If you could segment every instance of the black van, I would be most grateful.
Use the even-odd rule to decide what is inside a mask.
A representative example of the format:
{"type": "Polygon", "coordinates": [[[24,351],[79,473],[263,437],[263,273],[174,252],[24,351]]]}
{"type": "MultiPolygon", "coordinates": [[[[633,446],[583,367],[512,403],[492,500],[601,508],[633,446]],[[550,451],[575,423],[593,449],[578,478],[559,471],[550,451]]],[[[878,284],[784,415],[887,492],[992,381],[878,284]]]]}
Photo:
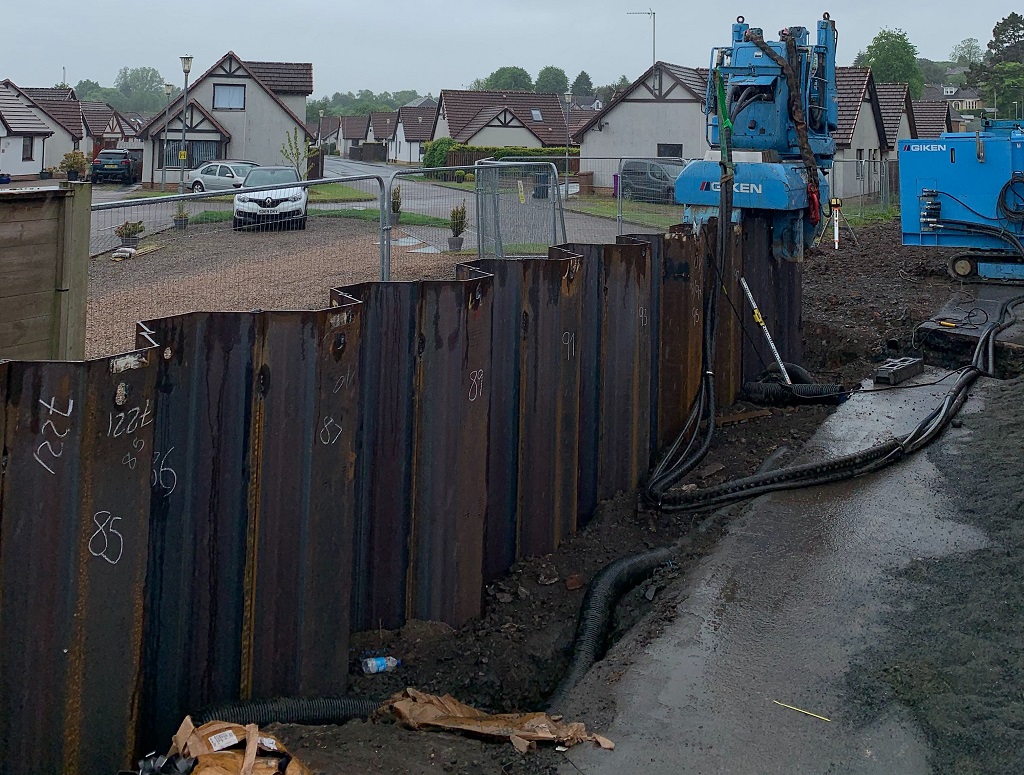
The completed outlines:
{"type": "Polygon", "coordinates": [[[675,181],[684,168],[684,162],[671,160],[659,161],[627,161],[623,164],[620,183],[622,199],[673,204],[675,201],[675,181]]]}

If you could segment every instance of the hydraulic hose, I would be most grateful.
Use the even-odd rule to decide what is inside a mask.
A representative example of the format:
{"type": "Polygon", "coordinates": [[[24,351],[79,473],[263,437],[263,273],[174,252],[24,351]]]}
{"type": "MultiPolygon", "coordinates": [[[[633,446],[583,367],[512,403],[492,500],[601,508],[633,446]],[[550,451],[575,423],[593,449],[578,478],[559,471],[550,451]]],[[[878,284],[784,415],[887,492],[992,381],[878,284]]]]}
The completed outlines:
{"type": "Polygon", "coordinates": [[[240,724],[256,724],[261,727],[275,722],[317,725],[322,724],[341,724],[356,718],[367,718],[383,705],[385,701],[349,696],[340,697],[263,699],[235,701],[208,706],[192,717],[197,725],[217,720],[240,724]]]}
{"type": "Polygon", "coordinates": [[[612,612],[623,594],[634,587],[661,565],[671,559],[677,551],[675,546],[659,548],[616,560],[599,571],[591,581],[580,609],[573,646],[573,655],[565,673],[549,700],[549,709],[557,711],[565,701],[569,693],[579,682],[598,658],[602,655],[612,612]]]}

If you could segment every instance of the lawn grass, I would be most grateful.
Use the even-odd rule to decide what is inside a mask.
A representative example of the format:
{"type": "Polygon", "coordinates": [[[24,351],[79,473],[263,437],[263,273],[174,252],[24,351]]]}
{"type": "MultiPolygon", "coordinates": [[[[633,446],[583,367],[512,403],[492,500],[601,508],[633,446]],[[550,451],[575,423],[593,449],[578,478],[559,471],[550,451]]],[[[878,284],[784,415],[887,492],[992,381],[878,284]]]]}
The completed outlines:
{"type": "Polygon", "coordinates": [[[862,210],[856,205],[850,205],[843,208],[843,217],[849,222],[850,226],[854,228],[886,223],[900,217],[900,211],[898,207],[884,207],[880,205],[865,205],[862,210]]]}
{"type": "Polygon", "coordinates": [[[464,182],[460,183],[453,181],[445,181],[431,178],[426,175],[412,175],[396,179],[399,181],[407,180],[429,184],[441,187],[467,191],[475,191],[476,181],[464,182]]]}
{"type": "MultiPolygon", "coordinates": [[[[309,187],[309,203],[340,203],[373,201],[377,199],[376,195],[339,183],[327,183],[309,187]]],[[[155,198],[176,195],[176,190],[163,191],[155,190],[138,190],[127,195],[125,199],[155,198]]],[[[227,194],[193,201],[202,202],[206,201],[223,202],[233,202],[233,194],[227,194]]]]}
{"type": "MultiPolygon", "coordinates": [[[[682,207],[677,205],[663,205],[623,201],[623,220],[629,223],[662,228],[667,228],[682,222],[682,207]]],[[[567,210],[610,219],[617,219],[617,201],[612,198],[593,196],[595,197],[572,197],[564,204],[567,210]]]]}

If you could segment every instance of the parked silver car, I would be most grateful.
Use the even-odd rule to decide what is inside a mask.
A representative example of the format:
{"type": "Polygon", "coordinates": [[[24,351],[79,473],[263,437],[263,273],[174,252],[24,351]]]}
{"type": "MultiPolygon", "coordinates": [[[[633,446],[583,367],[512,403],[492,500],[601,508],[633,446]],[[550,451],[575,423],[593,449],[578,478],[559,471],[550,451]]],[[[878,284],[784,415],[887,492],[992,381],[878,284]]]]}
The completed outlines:
{"type": "Polygon", "coordinates": [[[197,193],[205,191],[227,190],[237,187],[236,184],[241,182],[252,168],[260,166],[254,162],[241,160],[216,160],[201,165],[190,172],[188,176],[186,186],[192,191],[197,193]]]}

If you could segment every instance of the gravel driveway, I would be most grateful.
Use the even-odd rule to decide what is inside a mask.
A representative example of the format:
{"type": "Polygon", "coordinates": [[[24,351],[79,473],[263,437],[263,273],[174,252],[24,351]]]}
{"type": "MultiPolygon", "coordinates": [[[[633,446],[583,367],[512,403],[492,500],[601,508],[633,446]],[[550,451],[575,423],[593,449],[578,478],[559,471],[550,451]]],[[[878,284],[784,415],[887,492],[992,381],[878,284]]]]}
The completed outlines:
{"type": "MultiPolygon", "coordinates": [[[[202,310],[313,309],[328,306],[330,287],[379,279],[379,253],[377,223],[346,219],[321,217],[309,219],[306,231],[232,231],[229,224],[194,225],[186,232],[165,231],[152,238],[158,250],[116,263],[107,253],[90,260],[86,357],[100,357],[133,348],[136,321],[202,310]]],[[[393,279],[421,279],[453,276],[454,256],[441,253],[416,253],[423,243],[393,247],[393,279]]],[[[396,229],[395,238],[407,236],[396,229]]]]}

